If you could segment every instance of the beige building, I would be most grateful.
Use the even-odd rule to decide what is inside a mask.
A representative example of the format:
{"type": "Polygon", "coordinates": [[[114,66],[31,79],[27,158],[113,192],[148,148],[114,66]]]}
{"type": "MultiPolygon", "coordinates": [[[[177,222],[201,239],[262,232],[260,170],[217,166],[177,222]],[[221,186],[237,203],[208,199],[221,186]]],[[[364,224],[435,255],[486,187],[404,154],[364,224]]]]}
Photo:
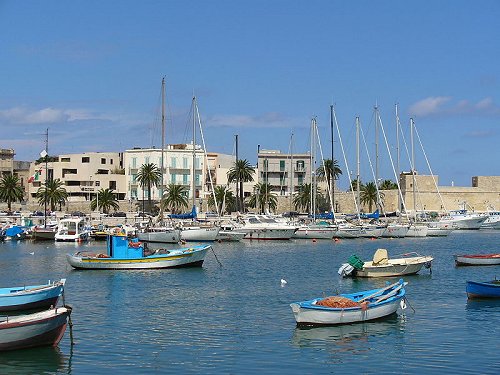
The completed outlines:
{"type": "Polygon", "coordinates": [[[30,162],[14,160],[15,152],[13,149],[0,149],[0,178],[5,174],[12,174],[17,176],[22,187],[26,193],[27,189],[27,183],[29,176],[30,162]]]}
{"type": "Polygon", "coordinates": [[[32,162],[30,166],[30,176],[34,176],[36,171],[42,172],[37,179],[28,185],[30,200],[36,201],[36,192],[42,185],[47,175],[48,180],[55,179],[59,179],[64,182],[64,186],[69,195],[68,202],[88,202],[95,198],[98,190],[107,188],[111,189],[116,193],[119,200],[125,199],[126,193],[126,183],[125,176],[123,172],[123,164],[122,153],[100,152],[90,152],[88,153],[59,155],[55,161],[51,161],[47,163],[47,169],[45,169],[45,163],[40,163],[32,162]]]}

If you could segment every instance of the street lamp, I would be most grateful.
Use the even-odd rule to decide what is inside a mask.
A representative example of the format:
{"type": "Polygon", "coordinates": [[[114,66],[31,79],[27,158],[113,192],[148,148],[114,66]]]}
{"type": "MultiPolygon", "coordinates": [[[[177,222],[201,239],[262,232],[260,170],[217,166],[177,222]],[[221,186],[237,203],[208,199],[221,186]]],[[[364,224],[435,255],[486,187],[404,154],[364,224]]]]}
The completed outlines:
{"type": "Polygon", "coordinates": [[[90,175],[89,188],[89,203],[91,200],[91,193],[92,179],[92,175],[90,175]]]}

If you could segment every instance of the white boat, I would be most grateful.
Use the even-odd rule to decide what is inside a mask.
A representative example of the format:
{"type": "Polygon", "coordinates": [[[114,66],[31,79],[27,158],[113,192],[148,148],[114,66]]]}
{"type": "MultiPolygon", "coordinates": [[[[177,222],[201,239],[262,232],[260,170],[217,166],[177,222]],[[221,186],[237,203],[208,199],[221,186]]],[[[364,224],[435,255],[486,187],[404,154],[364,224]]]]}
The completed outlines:
{"type": "Polygon", "coordinates": [[[400,258],[389,259],[386,249],[377,249],[373,257],[373,261],[364,262],[354,255],[350,257],[348,263],[343,264],[340,268],[338,272],[341,276],[372,277],[389,277],[416,274],[425,266],[430,269],[433,258],[430,256],[422,256],[416,253],[410,253],[402,254],[400,258]]]}
{"type": "Polygon", "coordinates": [[[57,221],[53,222],[46,223],[48,224],[46,225],[42,225],[33,227],[32,232],[32,238],[35,240],[51,240],[53,241],[58,230],[58,225],[57,221]]]}
{"type": "Polygon", "coordinates": [[[471,213],[464,209],[454,210],[450,211],[448,215],[442,216],[439,223],[449,224],[457,229],[468,230],[475,230],[480,229],[482,225],[488,218],[486,214],[471,213]]]}
{"type": "Polygon", "coordinates": [[[382,237],[397,238],[402,238],[406,236],[409,230],[409,225],[394,223],[389,223],[386,228],[385,232],[383,233],[382,237]]]}
{"type": "Polygon", "coordinates": [[[445,224],[437,222],[429,222],[425,224],[427,224],[428,228],[427,236],[432,237],[440,237],[447,236],[453,232],[454,228],[447,224],[445,224]]]}
{"type": "Polygon", "coordinates": [[[489,211],[485,214],[487,215],[487,219],[481,224],[481,229],[500,229],[500,211],[489,211]]]}
{"type": "Polygon", "coordinates": [[[423,224],[411,224],[408,231],[406,235],[406,237],[426,237],[428,233],[429,227],[423,224]]]}
{"type": "Polygon", "coordinates": [[[242,218],[243,222],[241,226],[237,228],[238,231],[246,233],[244,239],[257,240],[289,240],[297,229],[297,227],[277,222],[276,219],[268,215],[255,215],[247,215],[242,218]]]}
{"type": "Polygon", "coordinates": [[[81,218],[69,218],[65,219],[62,219],[59,224],[57,233],[55,235],[55,241],[71,241],[75,242],[84,241],[88,240],[90,235],[90,229],[86,228],[85,221],[81,218]]]}
{"type": "Polygon", "coordinates": [[[292,236],[291,238],[296,239],[324,239],[331,240],[337,232],[337,228],[336,226],[316,224],[312,224],[308,225],[299,225],[298,228],[292,236]]]}
{"type": "Polygon", "coordinates": [[[396,313],[399,307],[406,308],[404,303],[406,282],[401,280],[384,288],[383,288],[323,298],[317,298],[309,301],[297,302],[290,304],[297,324],[297,326],[314,326],[347,324],[352,323],[363,322],[378,319],[396,313]]]}
{"type": "Polygon", "coordinates": [[[216,226],[211,226],[183,225],[181,231],[181,241],[185,241],[206,242],[215,241],[220,230],[220,227],[216,226]]]}
{"type": "Polygon", "coordinates": [[[142,231],[137,234],[138,239],[145,242],[166,243],[178,243],[181,239],[181,230],[171,227],[150,227],[142,231]]]}
{"type": "Polygon", "coordinates": [[[500,254],[469,254],[465,255],[454,255],[455,263],[458,266],[479,266],[496,265],[500,265],[500,254]]]}
{"type": "Polygon", "coordinates": [[[342,238],[358,238],[360,237],[361,229],[360,227],[343,220],[336,220],[338,228],[335,237],[342,238]]]}
{"type": "Polygon", "coordinates": [[[382,237],[386,229],[386,225],[370,224],[362,224],[360,228],[359,237],[368,238],[377,238],[382,237]]]}
{"type": "Polygon", "coordinates": [[[20,349],[41,346],[57,346],[64,334],[71,312],[71,308],[67,306],[65,307],[59,307],[31,314],[8,317],[2,317],[0,323],[0,351],[20,349]]]}

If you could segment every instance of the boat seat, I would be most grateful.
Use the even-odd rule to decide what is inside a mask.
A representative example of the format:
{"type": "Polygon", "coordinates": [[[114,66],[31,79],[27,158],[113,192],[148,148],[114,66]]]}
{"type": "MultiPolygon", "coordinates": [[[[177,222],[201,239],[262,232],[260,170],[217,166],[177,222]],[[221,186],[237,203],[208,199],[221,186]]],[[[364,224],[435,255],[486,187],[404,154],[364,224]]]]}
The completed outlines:
{"type": "Polygon", "coordinates": [[[386,249],[382,249],[380,248],[379,250],[378,248],[373,257],[373,262],[372,260],[373,265],[384,265],[388,264],[388,254],[386,249]]]}

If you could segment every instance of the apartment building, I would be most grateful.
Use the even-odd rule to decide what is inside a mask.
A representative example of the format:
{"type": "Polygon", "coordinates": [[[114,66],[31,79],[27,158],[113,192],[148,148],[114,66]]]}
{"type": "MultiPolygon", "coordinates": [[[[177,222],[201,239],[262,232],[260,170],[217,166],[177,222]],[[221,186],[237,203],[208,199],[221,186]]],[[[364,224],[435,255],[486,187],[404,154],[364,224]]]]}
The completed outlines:
{"type": "Polygon", "coordinates": [[[258,155],[258,183],[269,183],[272,187],[272,191],[281,196],[288,196],[292,193],[297,191],[298,187],[303,184],[310,182],[311,174],[311,162],[309,153],[293,154],[286,154],[282,153],[278,150],[259,150],[258,155]]]}
{"type": "Polygon", "coordinates": [[[30,176],[38,176],[32,183],[28,184],[30,199],[35,199],[37,190],[41,187],[46,177],[50,180],[53,179],[61,179],[68,194],[68,202],[89,201],[95,198],[98,190],[107,188],[111,189],[116,193],[119,200],[125,199],[127,190],[127,186],[123,168],[123,154],[110,152],[88,152],[88,153],[60,155],[53,160],[47,163],[47,169],[45,169],[45,163],[40,163],[32,162],[30,166],[30,176]]]}
{"type": "Polygon", "coordinates": [[[15,153],[14,149],[0,149],[0,178],[5,174],[12,174],[17,176],[22,187],[26,190],[27,181],[29,177],[29,172],[30,162],[14,160],[15,153]]]}

